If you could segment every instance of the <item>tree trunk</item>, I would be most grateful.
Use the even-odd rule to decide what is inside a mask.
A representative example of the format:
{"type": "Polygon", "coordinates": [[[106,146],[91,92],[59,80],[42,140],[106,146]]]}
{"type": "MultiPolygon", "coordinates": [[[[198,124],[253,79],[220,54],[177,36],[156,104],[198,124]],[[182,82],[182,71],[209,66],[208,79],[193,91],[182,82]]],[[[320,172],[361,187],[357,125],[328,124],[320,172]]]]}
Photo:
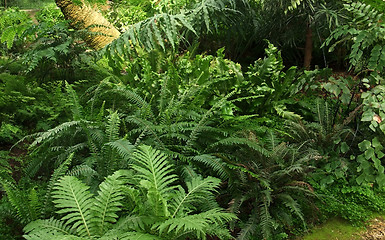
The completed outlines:
{"type": "Polygon", "coordinates": [[[71,0],[56,0],[56,4],[61,10],[66,19],[71,21],[70,23],[72,27],[78,30],[85,30],[90,33],[86,35],[84,39],[87,44],[91,47],[95,49],[100,49],[111,42],[115,39],[119,37],[120,33],[108,20],[104,18],[100,12],[96,9],[84,3],[81,5],[74,4],[71,0]]]}
{"type": "Polygon", "coordinates": [[[309,70],[310,68],[312,56],[313,46],[312,34],[312,30],[310,26],[310,24],[308,24],[307,27],[306,35],[306,39],[304,55],[304,65],[303,65],[305,69],[309,70]]]}

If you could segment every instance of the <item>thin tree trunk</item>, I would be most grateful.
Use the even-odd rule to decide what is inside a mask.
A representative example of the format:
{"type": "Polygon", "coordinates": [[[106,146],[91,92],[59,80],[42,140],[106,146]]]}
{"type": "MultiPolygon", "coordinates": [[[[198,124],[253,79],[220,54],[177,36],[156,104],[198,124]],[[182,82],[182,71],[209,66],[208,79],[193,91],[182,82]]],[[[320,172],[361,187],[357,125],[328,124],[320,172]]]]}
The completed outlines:
{"type": "Polygon", "coordinates": [[[61,10],[66,19],[71,21],[70,23],[73,28],[80,30],[85,30],[90,33],[86,35],[84,39],[87,44],[91,47],[95,49],[99,49],[110,43],[120,35],[119,31],[106,19],[102,15],[99,11],[84,3],[81,5],[74,4],[71,0],[56,0],[56,4],[61,10]]]}
{"type": "Polygon", "coordinates": [[[312,34],[312,30],[310,26],[310,24],[308,24],[307,27],[306,35],[306,39],[304,55],[304,65],[303,65],[305,69],[309,70],[310,68],[312,56],[313,46],[312,34]]]}

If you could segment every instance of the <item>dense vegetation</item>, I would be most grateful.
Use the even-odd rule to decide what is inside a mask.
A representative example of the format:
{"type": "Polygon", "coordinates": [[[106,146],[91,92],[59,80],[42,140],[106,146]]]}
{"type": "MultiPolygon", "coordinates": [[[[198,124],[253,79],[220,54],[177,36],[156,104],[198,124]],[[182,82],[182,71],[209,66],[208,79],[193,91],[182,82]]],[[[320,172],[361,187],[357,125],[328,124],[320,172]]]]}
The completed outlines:
{"type": "MultiPolygon", "coordinates": [[[[385,92],[385,19],[381,13],[385,8],[383,1],[315,0],[114,0],[106,6],[105,1],[73,1],[71,7],[80,8],[87,4],[101,9],[105,20],[113,24],[119,33],[94,49],[90,48],[90,42],[112,37],[106,32],[98,32],[100,25],[75,23],[70,14],[51,5],[40,9],[33,18],[25,12],[9,6],[0,11],[0,239],[150,239],[290,239],[304,233],[315,224],[337,216],[358,224],[385,209],[385,92]]],[[[56,0],[58,6],[68,6],[56,0]]]]}

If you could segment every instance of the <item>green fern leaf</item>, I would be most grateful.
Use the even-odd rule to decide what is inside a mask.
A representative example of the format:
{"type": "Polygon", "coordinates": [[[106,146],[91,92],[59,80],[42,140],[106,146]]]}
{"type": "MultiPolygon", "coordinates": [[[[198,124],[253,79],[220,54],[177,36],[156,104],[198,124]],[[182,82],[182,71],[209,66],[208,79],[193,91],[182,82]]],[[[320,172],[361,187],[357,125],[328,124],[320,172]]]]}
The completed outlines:
{"type": "Polygon", "coordinates": [[[199,239],[205,238],[206,234],[206,230],[212,225],[218,225],[235,219],[235,215],[228,213],[223,212],[219,209],[212,209],[202,213],[175,218],[169,219],[163,222],[158,225],[154,225],[153,229],[158,229],[161,235],[163,233],[168,234],[172,233],[176,235],[182,232],[190,232],[194,236],[199,239]]]}
{"type": "Polygon", "coordinates": [[[70,235],[74,234],[74,231],[63,222],[52,218],[51,219],[41,220],[37,220],[32,222],[25,226],[23,230],[27,235],[28,236],[24,235],[25,239],[36,239],[35,237],[40,235],[40,232],[43,236],[39,239],[59,239],[55,236],[62,235],[70,235]],[[46,234],[52,234],[50,238],[42,237],[46,234]]]}
{"type": "Polygon", "coordinates": [[[68,171],[68,168],[73,159],[74,153],[72,153],[67,159],[67,160],[62,163],[57,169],[55,169],[53,174],[52,175],[47,187],[47,193],[45,197],[44,204],[45,208],[44,206],[42,214],[44,216],[48,206],[51,199],[51,192],[55,184],[59,179],[61,177],[68,171]]]}
{"type": "Polygon", "coordinates": [[[133,152],[134,148],[134,147],[129,141],[124,139],[121,139],[116,141],[107,143],[107,145],[116,150],[119,155],[124,159],[128,160],[133,152]]]}
{"type": "Polygon", "coordinates": [[[99,236],[102,236],[104,234],[111,224],[116,222],[118,217],[119,216],[115,213],[121,209],[122,203],[120,202],[123,198],[123,193],[122,188],[124,181],[120,178],[124,175],[122,171],[118,171],[113,174],[107,177],[106,180],[99,185],[100,190],[98,192],[98,196],[96,196],[93,207],[91,209],[93,213],[92,223],[93,223],[94,232],[99,232],[99,236]]]}
{"type": "Polygon", "coordinates": [[[119,236],[119,239],[122,240],[166,240],[163,238],[161,238],[155,235],[147,234],[149,233],[132,232],[128,232],[119,236]]]}
{"type": "Polygon", "coordinates": [[[172,165],[166,161],[167,156],[159,151],[152,148],[148,146],[140,146],[132,155],[131,160],[132,158],[133,164],[130,166],[139,173],[135,176],[141,184],[143,188],[147,189],[148,195],[149,204],[151,204],[156,216],[168,216],[167,204],[166,199],[169,199],[169,195],[173,190],[175,188],[169,185],[176,181],[176,175],[172,174],[172,165]]]}
{"type": "Polygon", "coordinates": [[[226,164],[219,158],[211,155],[205,154],[204,155],[200,155],[192,157],[191,160],[193,161],[202,163],[214,171],[218,175],[220,179],[224,180],[229,178],[231,174],[226,164]]]}
{"type": "Polygon", "coordinates": [[[174,198],[174,202],[171,207],[172,211],[171,219],[179,215],[183,215],[185,214],[178,214],[186,209],[190,211],[195,208],[191,204],[199,204],[203,200],[205,200],[211,195],[215,192],[220,183],[219,179],[212,177],[208,177],[202,180],[199,176],[190,180],[192,181],[186,183],[188,192],[186,194],[181,187],[179,193],[174,198]]]}
{"type": "Polygon", "coordinates": [[[90,229],[90,224],[92,219],[92,215],[90,209],[93,204],[91,192],[90,194],[88,190],[90,188],[84,184],[79,180],[72,176],[63,176],[60,180],[55,186],[52,195],[54,199],[55,206],[60,209],[56,212],[60,214],[65,214],[61,219],[66,222],[66,225],[74,224],[72,228],[76,230],[79,235],[83,237],[87,236],[89,237],[92,235],[90,229]]]}

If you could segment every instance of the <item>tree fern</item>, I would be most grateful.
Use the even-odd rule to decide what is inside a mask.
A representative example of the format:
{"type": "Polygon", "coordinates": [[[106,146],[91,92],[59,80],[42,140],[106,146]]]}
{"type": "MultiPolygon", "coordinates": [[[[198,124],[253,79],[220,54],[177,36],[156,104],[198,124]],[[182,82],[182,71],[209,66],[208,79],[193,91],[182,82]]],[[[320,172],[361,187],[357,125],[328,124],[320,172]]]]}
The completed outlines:
{"type": "MultiPolygon", "coordinates": [[[[166,43],[173,49],[176,49],[183,37],[180,32],[190,32],[194,34],[199,34],[219,29],[220,24],[225,23],[230,23],[238,13],[235,9],[236,7],[235,1],[231,0],[223,0],[219,1],[207,0],[197,2],[197,3],[189,9],[182,9],[183,13],[175,14],[159,13],[145,20],[131,26],[117,39],[107,46],[104,52],[111,61],[117,62],[117,59],[129,59],[131,55],[135,53],[135,47],[140,46],[147,50],[157,49],[155,48],[167,49],[166,43]]],[[[242,4],[247,4],[245,0],[242,4]]]]}

